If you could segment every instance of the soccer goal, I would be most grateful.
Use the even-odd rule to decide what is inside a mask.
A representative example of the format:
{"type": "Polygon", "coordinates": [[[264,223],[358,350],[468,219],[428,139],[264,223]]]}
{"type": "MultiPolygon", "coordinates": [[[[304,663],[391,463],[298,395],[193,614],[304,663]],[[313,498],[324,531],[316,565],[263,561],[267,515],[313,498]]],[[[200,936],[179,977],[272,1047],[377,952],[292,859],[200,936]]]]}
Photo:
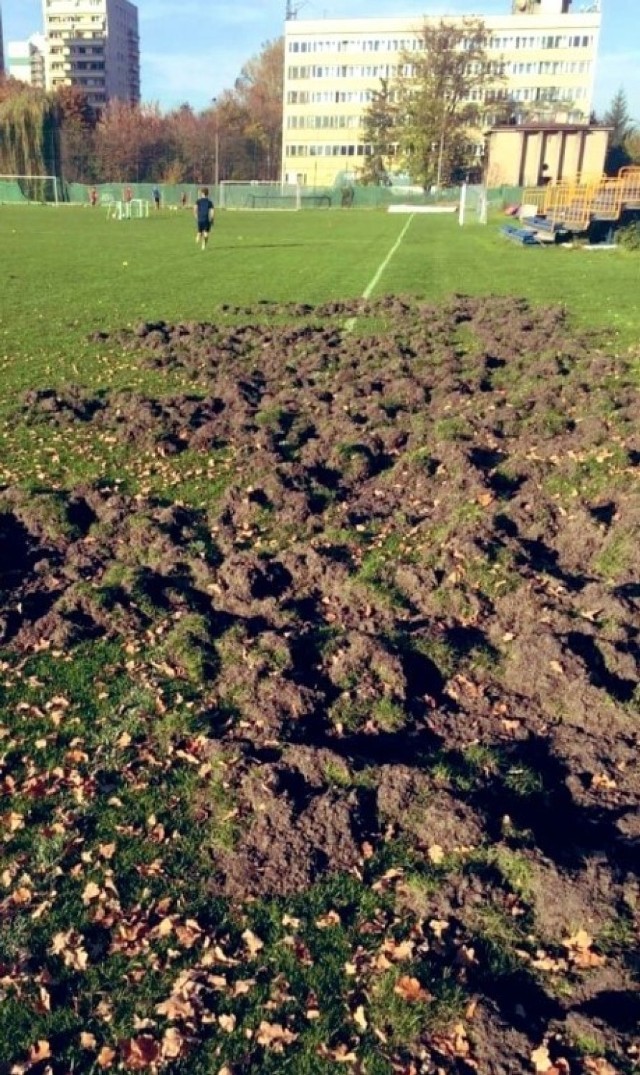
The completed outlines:
{"type": "Polygon", "coordinates": [[[460,191],[459,214],[459,222],[461,226],[467,223],[474,223],[487,224],[488,214],[488,200],[486,187],[481,185],[472,185],[463,183],[460,191]]]}
{"type": "Polygon", "coordinates": [[[0,202],[13,204],[40,203],[48,203],[58,205],[60,201],[59,190],[59,179],[55,176],[43,176],[9,174],[0,176],[0,202]]]}
{"type": "Polygon", "coordinates": [[[267,181],[245,181],[223,180],[220,184],[219,208],[226,209],[276,210],[294,211],[299,210],[302,204],[301,185],[267,181]]]}

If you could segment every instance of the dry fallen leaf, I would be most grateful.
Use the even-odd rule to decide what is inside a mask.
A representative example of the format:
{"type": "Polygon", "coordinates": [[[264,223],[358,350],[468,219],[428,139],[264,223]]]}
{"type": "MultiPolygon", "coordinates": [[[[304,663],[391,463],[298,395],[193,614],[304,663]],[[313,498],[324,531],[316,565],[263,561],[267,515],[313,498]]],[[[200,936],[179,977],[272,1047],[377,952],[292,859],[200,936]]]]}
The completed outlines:
{"type": "Polygon", "coordinates": [[[259,1044],[267,1048],[277,1052],[283,1052],[284,1046],[290,1044],[296,1040],[298,1035],[279,1024],[273,1024],[263,1021],[259,1025],[255,1040],[259,1044]]]}
{"type": "Polygon", "coordinates": [[[135,1038],[126,1039],[120,1043],[120,1049],[123,1062],[126,1069],[135,1071],[144,1069],[157,1062],[160,1057],[160,1045],[154,1038],[147,1034],[143,1034],[135,1038]]]}
{"type": "Polygon", "coordinates": [[[590,950],[594,940],[585,930],[581,929],[571,936],[562,941],[563,946],[567,949],[569,961],[576,966],[584,968],[602,966],[606,961],[605,957],[590,950]]]}
{"type": "Polygon", "coordinates": [[[108,1046],[103,1046],[100,1051],[97,1057],[97,1062],[100,1067],[104,1068],[108,1068],[112,1066],[113,1062],[116,1058],[116,1051],[112,1048],[108,1046]]]}
{"type": "Polygon", "coordinates": [[[85,905],[88,905],[91,901],[99,898],[101,890],[99,886],[94,882],[90,880],[85,887],[82,894],[82,900],[85,905]]]}
{"type": "Polygon", "coordinates": [[[163,1059],[177,1059],[183,1054],[185,1046],[185,1039],[177,1028],[171,1027],[166,1030],[162,1040],[161,1053],[163,1059]]]}
{"type": "Polygon", "coordinates": [[[428,856],[431,862],[437,865],[441,863],[445,857],[445,853],[443,849],[440,845],[435,844],[428,848],[428,856]]]}
{"type": "Polygon", "coordinates": [[[544,1073],[544,1075],[548,1072],[552,1065],[550,1054],[546,1045],[541,1045],[531,1053],[531,1060],[535,1068],[536,1072],[544,1073]]]}
{"type": "Polygon", "coordinates": [[[29,1048],[29,1059],[32,1064],[35,1064],[51,1058],[51,1050],[49,1042],[45,1040],[40,1040],[29,1048]]]}
{"type": "Polygon", "coordinates": [[[619,1075],[618,1071],[611,1066],[605,1058],[600,1058],[590,1057],[585,1059],[584,1065],[585,1071],[592,1075],[619,1075]]]}
{"type": "Polygon", "coordinates": [[[408,976],[402,976],[397,982],[394,988],[394,993],[399,996],[408,1003],[425,1002],[429,1001],[434,998],[422,986],[417,978],[408,976]]]}
{"type": "Polygon", "coordinates": [[[368,1023],[363,1005],[359,1005],[356,1009],[353,1014],[353,1020],[363,1031],[367,1029],[368,1023]]]}
{"type": "Polygon", "coordinates": [[[251,957],[255,957],[264,947],[264,942],[251,931],[248,929],[243,932],[242,936],[246,949],[251,957]]]}
{"type": "Polygon", "coordinates": [[[605,772],[595,774],[592,776],[591,785],[592,789],[597,790],[614,790],[617,786],[615,779],[609,777],[605,772]]]}
{"type": "Polygon", "coordinates": [[[332,910],[325,915],[315,920],[315,924],[317,928],[322,929],[329,928],[340,924],[340,916],[336,911],[332,910]]]}

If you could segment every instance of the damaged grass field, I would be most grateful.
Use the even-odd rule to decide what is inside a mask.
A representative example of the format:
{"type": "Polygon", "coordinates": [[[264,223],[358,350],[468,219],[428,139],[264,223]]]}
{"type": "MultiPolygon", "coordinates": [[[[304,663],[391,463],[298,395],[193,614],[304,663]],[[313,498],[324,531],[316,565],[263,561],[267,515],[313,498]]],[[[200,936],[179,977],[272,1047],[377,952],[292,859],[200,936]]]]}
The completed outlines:
{"type": "Polygon", "coordinates": [[[377,213],[221,214],[208,252],[196,250],[187,213],[113,224],[90,210],[0,209],[7,281],[0,309],[2,384],[0,444],[0,1075],[147,1071],[164,1075],[473,1075],[631,1075],[640,1069],[638,676],[640,469],[637,258],[627,253],[511,249],[492,226],[458,229],[453,219],[415,219],[368,299],[361,298],[406,223],[377,213]]]}

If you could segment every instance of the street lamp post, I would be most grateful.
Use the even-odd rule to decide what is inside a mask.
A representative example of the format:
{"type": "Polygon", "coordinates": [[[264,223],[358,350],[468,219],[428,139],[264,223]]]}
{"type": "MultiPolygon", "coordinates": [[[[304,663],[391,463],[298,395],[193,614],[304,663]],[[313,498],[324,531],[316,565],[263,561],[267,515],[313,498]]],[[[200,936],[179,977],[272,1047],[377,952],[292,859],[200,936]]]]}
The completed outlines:
{"type": "Polygon", "coordinates": [[[216,193],[219,185],[219,123],[216,105],[217,105],[217,98],[213,97],[212,100],[212,105],[214,106],[215,120],[214,145],[214,180],[216,191],[216,193]]]}
{"type": "Polygon", "coordinates": [[[445,133],[444,124],[443,125],[440,138],[438,161],[437,168],[437,178],[436,183],[438,190],[440,190],[442,174],[445,133]]]}

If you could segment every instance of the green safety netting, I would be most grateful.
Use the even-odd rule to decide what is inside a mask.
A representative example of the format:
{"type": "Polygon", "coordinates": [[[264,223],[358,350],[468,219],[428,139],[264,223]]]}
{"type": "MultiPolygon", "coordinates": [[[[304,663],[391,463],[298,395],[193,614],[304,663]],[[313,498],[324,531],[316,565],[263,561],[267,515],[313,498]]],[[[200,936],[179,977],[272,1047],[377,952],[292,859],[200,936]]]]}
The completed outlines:
{"type": "MultiPolygon", "coordinates": [[[[232,209],[307,209],[384,208],[394,204],[424,205],[459,201],[461,188],[457,187],[427,193],[408,186],[365,186],[342,181],[331,187],[300,187],[248,182],[237,183],[209,184],[210,195],[217,206],[232,209]]],[[[58,199],[65,203],[91,205],[93,188],[97,206],[103,206],[126,200],[126,191],[130,190],[132,198],[146,200],[153,206],[154,185],[149,183],[103,183],[92,185],[58,182],[58,199]]],[[[55,202],[55,194],[51,180],[0,179],[0,203],[55,202]]],[[[158,183],[161,207],[191,208],[197,199],[199,188],[196,184],[172,184],[158,183]]],[[[521,188],[501,187],[486,191],[489,208],[499,208],[521,201],[521,188]]],[[[470,186],[467,191],[472,202],[475,192],[482,188],[470,186]]]]}

